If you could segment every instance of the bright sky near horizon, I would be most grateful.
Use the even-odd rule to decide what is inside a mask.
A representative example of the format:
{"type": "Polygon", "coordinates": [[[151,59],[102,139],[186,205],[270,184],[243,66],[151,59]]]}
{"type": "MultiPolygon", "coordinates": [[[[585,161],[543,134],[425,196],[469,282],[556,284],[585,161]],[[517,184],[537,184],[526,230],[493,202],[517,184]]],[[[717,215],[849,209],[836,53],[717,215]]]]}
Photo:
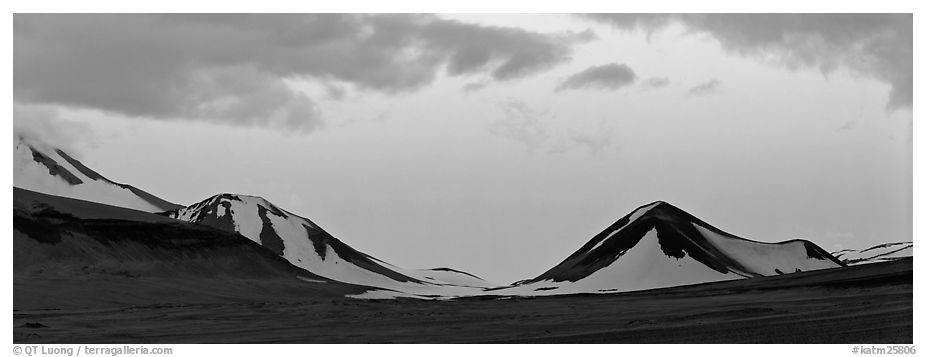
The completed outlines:
{"type": "Polygon", "coordinates": [[[76,152],[83,162],[114,181],[129,183],[172,202],[188,205],[222,192],[256,195],[312,220],[354,248],[398,266],[410,268],[453,267],[502,283],[534,277],[562,260],[603,229],[636,207],[658,200],[667,201],[729,233],[765,242],[805,237],[830,251],[912,239],[912,15],[822,15],[584,16],[557,14],[458,15],[280,16],[18,15],[14,16],[14,131],[31,133],[76,152]]]}

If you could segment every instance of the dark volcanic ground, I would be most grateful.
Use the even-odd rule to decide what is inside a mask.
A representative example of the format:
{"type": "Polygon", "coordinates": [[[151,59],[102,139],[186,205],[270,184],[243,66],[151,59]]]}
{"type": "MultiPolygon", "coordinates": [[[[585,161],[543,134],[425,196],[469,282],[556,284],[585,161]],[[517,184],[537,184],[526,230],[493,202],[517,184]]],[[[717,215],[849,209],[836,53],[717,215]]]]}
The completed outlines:
{"type": "Polygon", "coordinates": [[[341,298],[331,294],[320,294],[319,284],[287,279],[217,279],[204,276],[193,278],[108,276],[104,279],[46,279],[14,277],[14,343],[469,343],[913,343],[913,266],[911,258],[899,261],[751,279],[620,294],[503,299],[470,298],[453,301],[427,301],[409,300],[369,301],[341,298]],[[123,302],[107,295],[128,289],[136,297],[123,302]]]}

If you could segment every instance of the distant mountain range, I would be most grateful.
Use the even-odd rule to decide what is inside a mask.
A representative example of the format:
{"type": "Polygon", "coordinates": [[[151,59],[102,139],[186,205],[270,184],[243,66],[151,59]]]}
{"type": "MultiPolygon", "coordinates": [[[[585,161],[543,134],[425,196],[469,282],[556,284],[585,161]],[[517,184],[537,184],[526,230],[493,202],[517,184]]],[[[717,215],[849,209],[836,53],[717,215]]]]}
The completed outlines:
{"type": "Polygon", "coordinates": [[[862,250],[845,249],[830,253],[834,256],[839,259],[844,263],[849,265],[864,264],[891,261],[913,256],[913,242],[897,242],[895,243],[887,243],[881,244],[862,250]]]}
{"type": "MultiPolygon", "coordinates": [[[[890,243],[860,251],[846,250],[829,253],[808,240],[792,240],[775,243],[756,242],[726,233],[668,203],[659,201],[637,208],[597,235],[560,263],[538,276],[509,285],[494,284],[468,273],[448,268],[422,269],[403,269],[361,252],[333,236],[310,220],[287,211],[260,197],[226,193],[216,195],[186,207],[166,201],[133,186],[117,183],[102,176],[63,151],[47,144],[19,137],[14,149],[14,186],[26,190],[14,189],[14,231],[37,240],[47,239],[47,231],[72,230],[76,227],[103,219],[145,222],[130,230],[150,239],[172,239],[164,234],[140,233],[140,227],[192,237],[203,232],[226,232],[222,239],[245,239],[272,256],[282,257],[288,263],[278,269],[294,272],[308,283],[322,281],[340,282],[367,289],[348,289],[355,297],[370,298],[408,297],[429,298],[482,295],[541,295],[630,291],[837,268],[850,264],[886,261],[912,252],[912,243],[890,243]],[[61,220],[78,219],[81,224],[63,224],[61,220]],[[83,217],[61,219],[73,216],[78,211],[83,217]],[[194,227],[209,227],[199,231],[194,227]]],[[[79,230],[81,236],[111,240],[120,237],[104,230],[79,230]]],[[[220,259],[209,246],[200,246],[211,252],[205,256],[220,259]]],[[[28,254],[17,247],[14,254],[28,254]]],[[[266,266],[280,266],[271,259],[266,266]]]]}

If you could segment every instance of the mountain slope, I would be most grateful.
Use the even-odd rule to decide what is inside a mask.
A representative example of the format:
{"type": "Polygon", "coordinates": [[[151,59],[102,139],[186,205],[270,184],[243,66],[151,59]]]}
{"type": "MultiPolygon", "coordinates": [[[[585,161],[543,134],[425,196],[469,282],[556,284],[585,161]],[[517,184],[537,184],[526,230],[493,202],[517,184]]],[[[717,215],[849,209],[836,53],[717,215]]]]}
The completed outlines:
{"type": "Polygon", "coordinates": [[[886,243],[877,245],[866,249],[860,250],[846,249],[831,253],[831,254],[844,263],[848,265],[863,264],[890,261],[911,257],[913,253],[913,242],[896,242],[894,243],[886,243]]]}
{"type": "Polygon", "coordinates": [[[104,177],[61,150],[35,140],[18,136],[14,149],[14,186],[30,190],[54,195],[74,198],[151,212],[158,212],[177,209],[182,206],[164,200],[133,186],[115,182],[104,177]]]}
{"type": "Polygon", "coordinates": [[[294,299],[339,298],[345,295],[362,293],[370,288],[335,282],[297,267],[240,235],[204,226],[192,224],[145,212],[13,188],[13,245],[14,305],[18,308],[40,308],[57,305],[92,306],[206,302],[253,301],[263,294],[287,294],[294,299]]]}
{"type": "MultiPolygon", "coordinates": [[[[295,265],[330,279],[355,284],[378,287],[407,293],[434,296],[461,295],[475,289],[474,279],[465,279],[465,285],[441,280],[438,276],[446,276],[448,272],[418,271],[401,269],[356,250],[331,235],[310,220],[286,211],[260,197],[234,194],[219,194],[185,208],[163,213],[169,217],[238,233],[256,242],[295,265]]],[[[453,273],[456,279],[451,280],[459,281],[459,273],[453,273]]],[[[492,285],[483,281],[483,285],[492,285]]]]}
{"type": "Polygon", "coordinates": [[[525,295],[622,291],[639,290],[743,278],[784,274],[804,271],[839,267],[845,265],[816,245],[806,240],[793,240],[777,243],[765,243],[748,240],[728,234],[665,202],[655,202],[636,209],[597,235],[562,262],[537,277],[516,283],[514,287],[497,290],[496,293],[525,295]]]}

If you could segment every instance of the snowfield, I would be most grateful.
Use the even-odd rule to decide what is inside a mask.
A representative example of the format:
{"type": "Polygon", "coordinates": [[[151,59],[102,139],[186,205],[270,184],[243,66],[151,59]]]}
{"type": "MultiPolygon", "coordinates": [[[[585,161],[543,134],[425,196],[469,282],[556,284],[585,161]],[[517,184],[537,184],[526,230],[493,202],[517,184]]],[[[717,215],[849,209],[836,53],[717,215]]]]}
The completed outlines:
{"type": "Polygon", "coordinates": [[[741,272],[745,275],[759,275],[766,276],[780,274],[831,268],[836,267],[831,260],[823,259],[808,259],[805,241],[793,241],[771,244],[740,239],[720,234],[692,222],[695,228],[716,247],[748,269],[749,270],[741,272]]]}

